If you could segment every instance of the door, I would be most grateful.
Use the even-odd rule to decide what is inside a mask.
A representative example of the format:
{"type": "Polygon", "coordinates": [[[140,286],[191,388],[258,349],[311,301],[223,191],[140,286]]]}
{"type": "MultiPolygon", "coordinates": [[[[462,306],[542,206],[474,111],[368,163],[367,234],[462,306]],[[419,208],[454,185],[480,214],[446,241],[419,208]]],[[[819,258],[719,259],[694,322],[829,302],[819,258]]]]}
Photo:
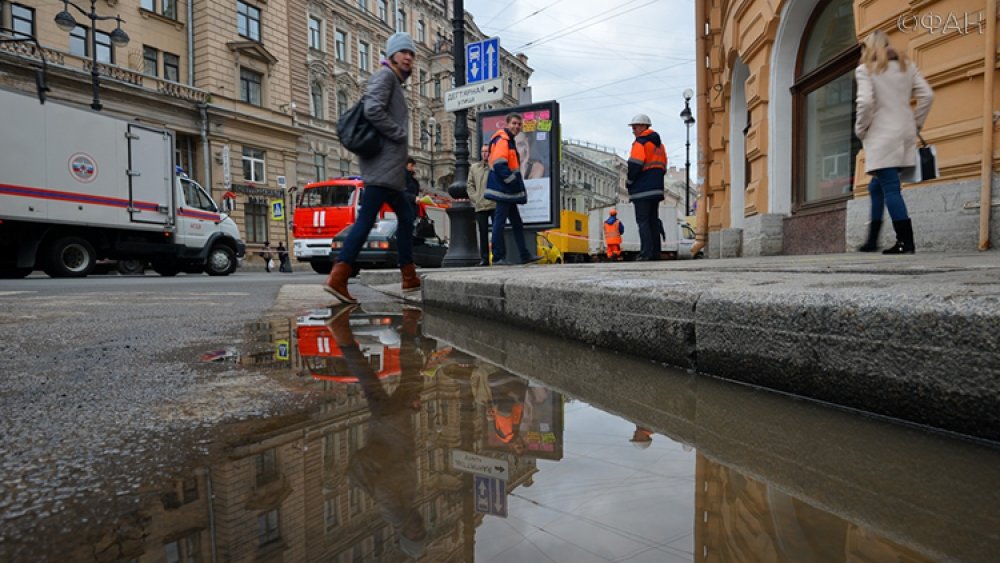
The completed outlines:
{"type": "Polygon", "coordinates": [[[187,178],[179,178],[181,192],[177,215],[178,219],[178,231],[180,235],[179,241],[186,246],[194,248],[203,248],[211,235],[218,230],[218,225],[221,221],[221,217],[215,204],[201,186],[187,178]]]}
{"type": "Polygon", "coordinates": [[[128,170],[130,190],[130,203],[129,210],[132,222],[167,224],[171,221],[171,210],[174,204],[172,186],[174,176],[173,153],[173,135],[166,131],[130,124],[128,128],[129,148],[129,166],[128,170]]]}

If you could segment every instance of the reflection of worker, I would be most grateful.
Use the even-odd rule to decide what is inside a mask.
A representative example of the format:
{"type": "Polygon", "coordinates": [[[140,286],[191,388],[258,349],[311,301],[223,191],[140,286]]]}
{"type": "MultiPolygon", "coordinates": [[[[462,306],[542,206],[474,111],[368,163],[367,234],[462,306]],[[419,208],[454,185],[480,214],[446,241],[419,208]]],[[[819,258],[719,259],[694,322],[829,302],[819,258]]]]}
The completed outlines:
{"type": "Polygon", "coordinates": [[[423,556],[426,531],[422,517],[415,503],[417,496],[417,474],[414,419],[413,414],[421,409],[420,393],[423,385],[420,373],[421,362],[416,341],[420,311],[404,310],[403,326],[400,331],[400,357],[401,375],[398,387],[391,396],[387,393],[354,338],[349,322],[350,313],[356,306],[347,306],[339,309],[333,318],[327,323],[350,371],[359,381],[371,412],[368,424],[366,445],[355,452],[349,463],[348,476],[375,501],[383,520],[392,525],[399,535],[399,548],[407,555],[415,559],[423,556]]]}
{"type": "Polygon", "coordinates": [[[477,266],[490,266],[489,235],[489,221],[495,211],[496,203],[485,198],[485,192],[489,174],[489,145],[483,145],[480,150],[481,160],[471,165],[468,174],[467,191],[470,201],[474,206],[478,232],[478,244],[481,259],[477,266]]]}
{"type": "Polygon", "coordinates": [[[648,448],[651,444],[653,431],[642,426],[636,425],[636,427],[632,437],[629,441],[637,448],[642,449],[648,448]]]}
{"type": "Polygon", "coordinates": [[[607,258],[610,260],[621,260],[621,250],[622,236],[624,232],[624,226],[617,216],[617,210],[613,207],[609,212],[609,216],[604,223],[604,230],[607,258]]]}
{"type": "Polygon", "coordinates": [[[515,140],[516,147],[521,161],[521,171],[522,175],[525,180],[545,177],[545,171],[544,163],[536,157],[532,157],[533,142],[530,137],[530,133],[522,132],[516,135],[515,140]]]}
{"type": "Polygon", "coordinates": [[[528,382],[501,369],[498,369],[489,375],[489,387],[491,398],[490,406],[487,410],[487,418],[491,423],[493,436],[508,447],[514,454],[521,455],[526,451],[526,443],[520,432],[520,428],[524,414],[524,402],[528,382]]]}

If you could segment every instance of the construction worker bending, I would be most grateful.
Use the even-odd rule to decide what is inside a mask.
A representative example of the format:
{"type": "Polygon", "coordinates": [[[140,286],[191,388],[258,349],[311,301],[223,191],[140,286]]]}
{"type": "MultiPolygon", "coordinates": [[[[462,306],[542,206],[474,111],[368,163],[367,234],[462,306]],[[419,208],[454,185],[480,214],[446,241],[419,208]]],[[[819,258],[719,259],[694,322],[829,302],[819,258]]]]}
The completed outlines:
{"type": "Polygon", "coordinates": [[[621,261],[621,250],[622,236],[624,232],[624,226],[617,216],[617,210],[613,208],[609,211],[609,216],[604,223],[604,233],[606,248],[606,253],[609,260],[621,261]]]}
{"type": "Polygon", "coordinates": [[[661,247],[658,230],[658,203],[664,199],[664,179],[667,162],[666,152],[659,135],[651,127],[651,120],[646,114],[638,114],[632,118],[629,124],[635,137],[628,160],[627,185],[630,201],[634,206],[640,241],[640,253],[637,260],[659,260],[661,247]]]}

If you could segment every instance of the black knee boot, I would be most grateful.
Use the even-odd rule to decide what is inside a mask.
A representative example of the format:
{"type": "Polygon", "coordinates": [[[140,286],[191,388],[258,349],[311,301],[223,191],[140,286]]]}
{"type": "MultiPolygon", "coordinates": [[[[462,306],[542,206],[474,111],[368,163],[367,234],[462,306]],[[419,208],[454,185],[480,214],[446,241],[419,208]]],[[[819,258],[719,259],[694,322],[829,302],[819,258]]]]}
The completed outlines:
{"type": "Polygon", "coordinates": [[[860,252],[874,252],[878,250],[877,244],[882,223],[882,220],[870,220],[867,242],[856,250],[860,252]]]}
{"type": "Polygon", "coordinates": [[[915,247],[913,237],[912,226],[910,218],[899,221],[893,221],[893,227],[897,236],[897,241],[893,246],[883,251],[883,254],[911,254],[915,253],[915,247]]]}

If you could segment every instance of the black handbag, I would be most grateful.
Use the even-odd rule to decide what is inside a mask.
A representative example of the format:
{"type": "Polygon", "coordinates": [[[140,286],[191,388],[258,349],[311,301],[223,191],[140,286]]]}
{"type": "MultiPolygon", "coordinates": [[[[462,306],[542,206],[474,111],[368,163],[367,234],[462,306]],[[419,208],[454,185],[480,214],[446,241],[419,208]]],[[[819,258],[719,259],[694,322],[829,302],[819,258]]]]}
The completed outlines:
{"type": "Polygon", "coordinates": [[[918,136],[921,146],[917,148],[916,166],[902,169],[900,176],[901,182],[906,183],[918,183],[938,178],[940,173],[937,162],[936,147],[933,145],[928,145],[918,133],[918,136]]]}
{"type": "Polygon", "coordinates": [[[382,136],[377,130],[364,116],[363,98],[337,119],[337,131],[341,144],[351,152],[365,158],[372,158],[382,150],[382,136]]]}

